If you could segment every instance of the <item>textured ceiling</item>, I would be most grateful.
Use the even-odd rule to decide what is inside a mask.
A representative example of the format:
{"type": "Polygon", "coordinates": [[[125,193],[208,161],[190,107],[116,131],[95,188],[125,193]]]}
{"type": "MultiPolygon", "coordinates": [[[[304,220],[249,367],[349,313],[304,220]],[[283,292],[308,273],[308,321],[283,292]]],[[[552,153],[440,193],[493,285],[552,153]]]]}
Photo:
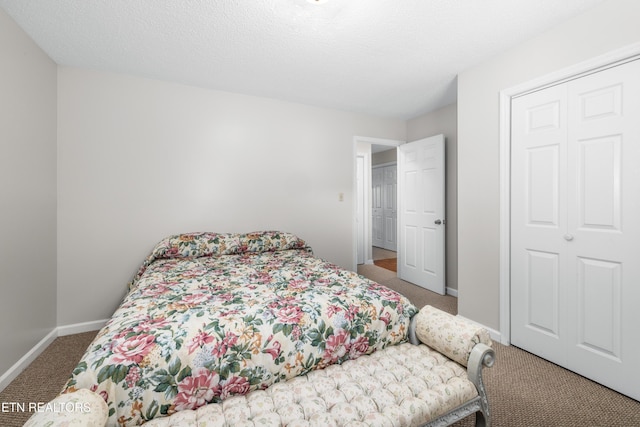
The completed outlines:
{"type": "Polygon", "coordinates": [[[410,118],[454,102],[456,98],[456,76],[459,72],[568,19],[603,0],[331,0],[320,5],[304,0],[0,0],[0,4],[57,64],[125,73],[216,89],[396,118],[410,118]]]}

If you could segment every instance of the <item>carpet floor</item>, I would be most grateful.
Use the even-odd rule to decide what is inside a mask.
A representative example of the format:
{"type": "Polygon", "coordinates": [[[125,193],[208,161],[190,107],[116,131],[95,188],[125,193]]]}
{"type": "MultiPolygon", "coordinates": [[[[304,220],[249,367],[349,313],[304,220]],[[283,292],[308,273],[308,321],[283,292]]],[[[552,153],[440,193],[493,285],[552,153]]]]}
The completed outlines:
{"type": "MultiPolygon", "coordinates": [[[[488,393],[494,427],[623,427],[640,426],[640,402],[632,399],[516,347],[494,343],[493,347],[496,353],[496,362],[493,367],[484,370],[484,380],[488,393]]],[[[397,278],[395,273],[374,265],[358,265],[358,273],[389,287],[403,294],[419,307],[429,304],[452,314],[457,314],[457,298],[448,295],[442,296],[397,278]]],[[[453,425],[457,427],[469,427],[474,426],[475,415],[453,425]]]]}
{"type": "MultiPolygon", "coordinates": [[[[484,378],[488,393],[494,427],[595,427],[621,427],[640,426],[640,402],[636,401],[515,347],[494,343],[496,362],[494,367],[485,370],[484,378]]],[[[48,402],[60,392],[71,372],[97,332],[79,334],[57,338],[47,349],[0,394],[0,404],[39,402],[48,402]]],[[[372,265],[361,265],[358,270],[360,274],[403,293],[418,307],[429,304],[453,314],[457,314],[457,299],[451,296],[441,296],[399,279],[394,272],[372,265]]],[[[0,427],[21,427],[31,414],[27,412],[1,410],[0,415],[0,427]]],[[[457,427],[472,427],[476,416],[471,416],[453,425],[457,427]]]]}

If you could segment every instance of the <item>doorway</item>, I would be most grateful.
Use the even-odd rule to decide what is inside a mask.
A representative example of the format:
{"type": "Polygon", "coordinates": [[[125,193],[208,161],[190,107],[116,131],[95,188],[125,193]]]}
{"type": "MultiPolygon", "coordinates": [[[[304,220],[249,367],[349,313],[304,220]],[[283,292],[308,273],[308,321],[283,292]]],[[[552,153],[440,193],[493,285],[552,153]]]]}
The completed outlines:
{"type": "MultiPolygon", "coordinates": [[[[396,148],[405,142],[404,141],[365,137],[354,137],[355,165],[355,186],[356,202],[354,220],[354,261],[353,270],[357,271],[357,264],[374,264],[373,214],[372,167],[374,154],[376,157],[375,163],[384,162],[377,153],[388,152],[383,156],[389,156],[393,151],[393,160],[395,161],[396,148]]],[[[376,250],[376,258],[379,255],[376,250]]]]}
{"type": "Polygon", "coordinates": [[[383,145],[375,148],[381,152],[392,152],[396,157],[397,167],[396,178],[392,181],[397,182],[397,191],[394,191],[398,208],[397,221],[392,221],[397,239],[396,269],[397,277],[443,295],[446,293],[445,270],[446,263],[445,214],[445,136],[441,134],[408,143],[370,138],[354,138],[355,146],[356,193],[357,197],[353,229],[355,234],[354,255],[354,272],[359,264],[373,264],[373,249],[375,245],[372,233],[373,213],[372,178],[371,169],[374,146],[383,145]],[[397,149],[389,150],[389,146],[397,149]]]}

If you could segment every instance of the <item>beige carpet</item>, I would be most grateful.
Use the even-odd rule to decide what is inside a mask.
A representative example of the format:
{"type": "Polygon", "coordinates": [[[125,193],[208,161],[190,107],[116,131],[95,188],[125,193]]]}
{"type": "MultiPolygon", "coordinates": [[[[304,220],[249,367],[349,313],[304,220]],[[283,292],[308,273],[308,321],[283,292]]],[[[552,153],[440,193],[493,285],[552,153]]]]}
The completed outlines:
{"type": "MultiPolygon", "coordinates": [[[[508,347],[495,343],[496,363],[493,368],[485,370],[485,382],[488,389],[494,427],[584,427],[588,426],[615,427],[640,426],[640,403],[617,393],[515,347],[508,347]]],[[[0,395],[0,402],[47,402],[59,392],[95,334],[92,332],[58,338],[19,376],[0,395]]],[[[359,273],[401,292],[419,307],[430,304],[453,314],[457,314],[457,298],[438,295],[398,279],[395,273],[373,265],[359,267],[359,273]]],[[[22,425],[31,414],[25,413],[0,411],[0,427],[17,427],[22,425]]],[[[474,425],[474,415],[454,425],[458,427],[469,427],[474,425]]]]}
{"type": "MultiPolygon", "coordinates": [[[[4,403],[9,405],[17,403],[23,404],[28,407],[29,403],[46,403],[57,396],[69,378],[71,373],[95,336],[97,332],[89,332],[56,338],[50,346],[24,371],[0,393],[0,404],[4,403]]],[[[0,411],[0,426],[5,427],[22,426],[32,414],[18,411],[0,411]]]]}
{"type": "Polygon", "coordinates": [[[443,296],[426,290],[410,283],[397,278],[396,273],[382,268],[375,265],[368,264],[358,266],[358,273],[368,278],[393,289],[401,293],[411,300],[416,306],[421,307],[428,304],[439,308],[452,314],[457,314],[457,299],[449,295],[443,296]]]}

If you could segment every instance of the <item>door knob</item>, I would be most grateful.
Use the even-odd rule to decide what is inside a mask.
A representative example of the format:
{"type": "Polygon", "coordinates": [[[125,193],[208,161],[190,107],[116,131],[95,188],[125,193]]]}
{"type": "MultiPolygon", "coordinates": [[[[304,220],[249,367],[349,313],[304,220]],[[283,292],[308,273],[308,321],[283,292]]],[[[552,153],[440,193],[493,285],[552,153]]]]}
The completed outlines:
{"type": "Polygon", "coordinates": [[[439,218],[438,220],[435,220],[435,224],[439,225],[443,223],[442,222],[439,218]]]}
{"type": "Polygon", "coordinates": [[[568,241],[572,241],[574,238],[574,236],[570,234],[565,234],[564,237],[565,240],[568,241]]]}

